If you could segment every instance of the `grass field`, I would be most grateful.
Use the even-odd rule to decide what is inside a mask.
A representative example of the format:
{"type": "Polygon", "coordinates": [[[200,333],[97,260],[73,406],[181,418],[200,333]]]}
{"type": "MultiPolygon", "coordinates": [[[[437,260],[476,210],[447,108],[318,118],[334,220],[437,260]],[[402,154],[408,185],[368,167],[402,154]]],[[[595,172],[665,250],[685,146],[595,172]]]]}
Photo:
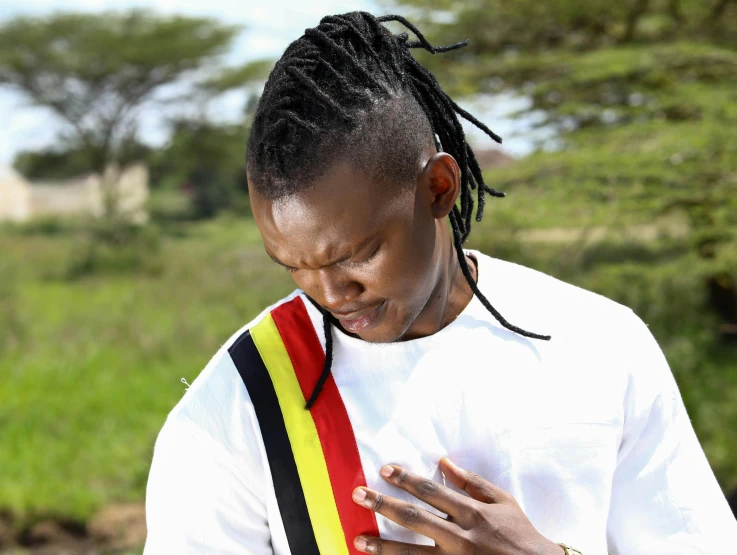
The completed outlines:
{"type": "Polygon", "coordinates": [[[0,345],[0,505],[22,518],[48,512],[83,519],[108,501],[142,499],[155,436],[167,413],[183,393],[182,376],[191,382],[225,339],[267,305],[293,288],[286,273],[277,270],[256,242],[256,230],[249,221],[232,221],[190,226],[185,237],[163,239],[158,259],[160,270],[150,275],[104,275],[70,281],[62,278],[79,239],[64,233],[52,236],[5,234],[0,237],[2,257],[2,326],[6,335],[0,345]]]}
{"type": "MultiPolygon", "coordinates": [[[[230,216],[198,223],[155,225],[157,239],[138,267],[103,268],[84,275],[76,270],[88,249],[86,236],[77,226],[39,226],[29,229],[6,227],[0,233],[0,510],[10,511],[19,526],[51,514],[84,521],[105,504],[143,499],[154,439],[168,412],[183,394],[182,376],[191,382],[222,343],[263,308],[294,288],[288,274],[268,260],[252,220],[230,216]]],[[[734,459],[737,429],[737,408],[730,399],[737,391],[737,360],[734,351],[699,336],[698,325],[673,328],[672,319],[694,308],[678,300],[683,290],[694,287],[694,279],[682,271],[688,263],[677,240],[664,238],[645,245],[630,241],[601,241],[592,247],[576,243],[552,246],[518,240],[519,226],[513,209],[491,207],[489,220],[477,225],[472,247],[551,272],[632,305],[653,327],[672,363],[702,441],[725,489],[737,486],[737,464],[734,459]]],[[[540,201],[537,192],[520,190],[514,201],[521,212],[540,201]]],[[[558,210],[557,222],[565,221],[565,210],[580,210],[572,203],[558,210]]]]}

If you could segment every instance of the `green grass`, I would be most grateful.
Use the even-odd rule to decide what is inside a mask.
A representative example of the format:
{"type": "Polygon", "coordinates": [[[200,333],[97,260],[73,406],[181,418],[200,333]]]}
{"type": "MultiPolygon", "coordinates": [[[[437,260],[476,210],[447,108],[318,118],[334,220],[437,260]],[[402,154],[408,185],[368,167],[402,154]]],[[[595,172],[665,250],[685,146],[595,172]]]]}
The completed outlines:
{"type": "Polygon", "coordinates": [[[186,238],[164,239],[159,255],[162,269],[157,275],[105,275],[70,281],[61,277],[79,239],[73,235],[35,236],[1,234],[0,301],[4,329],[13,331],[0,342],[0,504],[22,519],[45,514],[60,514],[84,520],[106,502],[142,499],[155,437],[167,413],[183,394],[182,376],[191,382],[223,342],[258,312],[294,287],[287,274],[274,266],[257,240],[257,233],[251,221],[225,220],[189,226],[186,238]]]}

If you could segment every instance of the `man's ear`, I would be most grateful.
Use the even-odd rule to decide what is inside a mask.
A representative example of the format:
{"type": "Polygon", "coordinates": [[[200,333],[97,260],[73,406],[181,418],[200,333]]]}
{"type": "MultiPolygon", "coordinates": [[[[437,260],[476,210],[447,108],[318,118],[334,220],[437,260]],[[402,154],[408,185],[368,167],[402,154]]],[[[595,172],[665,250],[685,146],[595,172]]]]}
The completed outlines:
{"type": "Polygon", "coordinates": [[[431,157],[426,164],[420,177],[419,185],[428,191],[431,202],[431,209],[434,218],[439,219],[445,218],[453,208],[460,192],[460,169],[455,159],[450,154],[443,152],[438,152],[431,157]]]}

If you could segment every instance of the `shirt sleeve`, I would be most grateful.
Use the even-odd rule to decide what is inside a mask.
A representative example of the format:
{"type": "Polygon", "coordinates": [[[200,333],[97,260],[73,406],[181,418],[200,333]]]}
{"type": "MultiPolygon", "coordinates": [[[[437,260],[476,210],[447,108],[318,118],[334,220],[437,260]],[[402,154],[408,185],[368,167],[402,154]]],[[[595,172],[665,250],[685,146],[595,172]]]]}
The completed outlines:
{"type": "Polygon", "coordinates": [[[632,320],[618,343],[629,362],[624,362],[629,368],[624,410],[624,428],[613,478],[610,511],[607,526],[608,547],[611,555],[722,554],[737,546],[737,524],[694,431],[673,375],[658,345],[646,325],[632,313],[632,320]]]}
{"type": "Polygon", "coordinates": [[[233,472],[229,453],[203,434],[198,435],[196,429],[187,425],[186,418],[170,416],[157,438],[146,492],[146,512],[148,535],[143,555],[168,555],[175,553],[200,555],[211,554],[233,554],[272,555],[272,551],[265,504],[255,485],[246,483],[233,472]]]}

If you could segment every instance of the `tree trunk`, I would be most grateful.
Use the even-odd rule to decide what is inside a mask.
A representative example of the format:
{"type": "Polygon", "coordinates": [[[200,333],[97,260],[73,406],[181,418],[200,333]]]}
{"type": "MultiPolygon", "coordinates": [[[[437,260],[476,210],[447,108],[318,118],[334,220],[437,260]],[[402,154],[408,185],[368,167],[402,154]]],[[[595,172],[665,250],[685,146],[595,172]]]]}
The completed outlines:
{"type": "Polygon", "coordinates": [[[668,11],[671,17],[676,23],[681,24],[685,21],[681,10],[680,0],[669,0],[668,7],[668,11]]]}
{"type": "Polygon", "coordinates": [[[707,19],[706,20],[706,24],[713,24],[717,23],[724,13],[727,7],[733,0],[719,0],[714,6],[707,19]]]}
{"type": "Polygon", "coordinates": [[[627,16],[625,32],[622,37],[622,42],[629,42],[633,40],[638,22],[643,15],[647,12],[649,5],[649,0],[636,0],[632,8],[627,16]]]}

